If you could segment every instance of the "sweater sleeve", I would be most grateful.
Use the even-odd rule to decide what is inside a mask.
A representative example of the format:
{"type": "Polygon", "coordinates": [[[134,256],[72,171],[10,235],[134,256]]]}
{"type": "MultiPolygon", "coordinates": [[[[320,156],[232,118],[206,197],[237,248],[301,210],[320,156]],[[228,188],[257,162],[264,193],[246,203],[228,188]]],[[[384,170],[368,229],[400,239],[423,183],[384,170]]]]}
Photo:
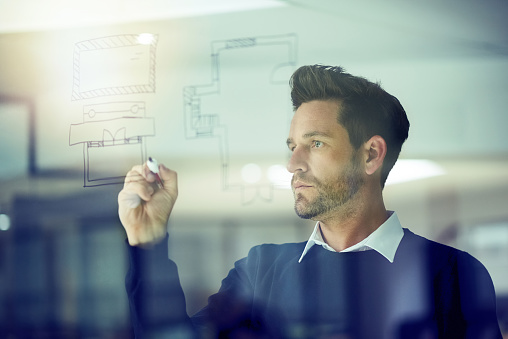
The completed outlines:
{"type": "Polygon", "coordinates": [[[168,337],[185,338],[218,337],[240,337],[244,335],[259,334],[262,330],[262,326],[252,317],[253,311],[253,280],[256,273],[257,259],[256,250],[251,250],[249,256],[236,262],[234,267],[223,281],[220,290],[208,299],[208,304],[191,319],[187,314],[184,294],[180,283],[176,264],[167,257],[167,239],[149,250],[128,245],[130,267],[126,276],[126,288],[129,301],[131,322],[136,338],[151,338],[168,337]]]}
{"type": "Polygon", "coordinates": [[[187,315],[185,297],[180,283],[176,264],[168,258],[167,245],[167,235],[165,240],[149,249],[130,246],[127,242],[129,263],[129,269],[126,276],[125,284],[129,302],[131,324],[136,338],[152,338],[165,337],[194,338],[195,334],[190,319],[187,315]]]}
{"type": "Polygon", "coordinates": [[[213,337],[226,338],[240,338],[247,337],[252,338],[267,337],[267,329],[262,321],[258,316],[260,313],[254,301],[254,293],[259,263],[259,254],[260,246],[256,246],[250,250],[248,256],[236,262],[234,266],[223,280],[220,288],[218,292],[209,297],[207,305],[191,318],[196,328],[200,329],[201,334],[204,329],[208,337],[213,333],[213,337]]]}
{"type": "Polygon", "coordinates": [[[466,324],[466,338],[502,338],[497,318],[496,307],[496,298],[494,286],[491,278],[486,268],[475,258],[465,252],[461,252],[458,258],[457,267],[459,281],[460,299],[461,308],[466,324]]]}

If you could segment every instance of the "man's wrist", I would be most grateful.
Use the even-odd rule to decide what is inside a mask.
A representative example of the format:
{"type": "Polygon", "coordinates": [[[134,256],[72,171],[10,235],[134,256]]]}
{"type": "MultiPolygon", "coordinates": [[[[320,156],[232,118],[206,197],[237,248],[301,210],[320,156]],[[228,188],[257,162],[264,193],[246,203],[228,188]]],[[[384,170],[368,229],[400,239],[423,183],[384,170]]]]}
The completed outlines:
{"type": "Polygon", "coordinates": [[[167,232],[162,233],[160,236],[153,236],[149,238],[145,237],[143,238],[135,234],[134,234],[127,232],[127,240],[128,244],[132,247],[137,247],[145,249],[149,249],[152,248],[163,241],[167,236],[167,232]]]}

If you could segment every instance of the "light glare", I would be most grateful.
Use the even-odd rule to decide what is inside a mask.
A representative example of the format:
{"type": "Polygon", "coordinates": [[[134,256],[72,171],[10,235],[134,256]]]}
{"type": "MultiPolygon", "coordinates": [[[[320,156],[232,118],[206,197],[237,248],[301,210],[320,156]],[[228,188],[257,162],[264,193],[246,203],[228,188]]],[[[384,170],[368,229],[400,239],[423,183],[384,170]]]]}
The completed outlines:
{"type": "Polygon", "coordinates": [[[291,184],[292,174],[287,170],[285,166],[279,165],[273,165],[268,168],[267,175],[269,180],[274,186],[278,188],[289,189],[291,188],[291,184]]]}
{"type": "Polygon", "coordinates": [[[443,175],[446,173],[442,167],[436,163],[432,161],[424,159],[399,159],[396,163],[392,169],[387,179],[386,184],[387,185],[412,181],[419,180],[426,178],[438,176],[443,175]]]}
{"type": "Polygon", "coordinates": [[[0,214],[0,231],[7,231],[10,227],[10,218],[5,214],[0,214]]]}
{"type": "Polygon", "coordinates": [[[252,163],[248,164],[247,164],[242,168],[241,173],[242,179],[246,182],[250,184],[253,184],[259,182],[261,178],[262,174],[262,172],[260,166],[256,164],[252,163]]]}
{"type": "Polygon", "coordinates": [[[143,34],[139,34],[139,35],[137,38],[138,43],[145,45],[149,45],[153,43],[154,39],[154,38],[153,34],[147,33],[141,33],[143,34]]]}

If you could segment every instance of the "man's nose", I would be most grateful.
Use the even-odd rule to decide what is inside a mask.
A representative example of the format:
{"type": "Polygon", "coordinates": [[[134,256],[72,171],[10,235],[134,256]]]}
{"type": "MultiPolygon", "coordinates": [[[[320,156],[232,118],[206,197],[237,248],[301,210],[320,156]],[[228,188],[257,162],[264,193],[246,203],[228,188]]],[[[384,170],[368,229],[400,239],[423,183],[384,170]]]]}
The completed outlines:
{"type": "Polygon", "coordinates": [[[295,149],[293,150],[290,158],[287,165],[287,169],[290,173],[294,173],[298,171],[302,171],[305,172],[307,171],[307,158],[306,153],[304,148],[295,147],[295,149]]]}

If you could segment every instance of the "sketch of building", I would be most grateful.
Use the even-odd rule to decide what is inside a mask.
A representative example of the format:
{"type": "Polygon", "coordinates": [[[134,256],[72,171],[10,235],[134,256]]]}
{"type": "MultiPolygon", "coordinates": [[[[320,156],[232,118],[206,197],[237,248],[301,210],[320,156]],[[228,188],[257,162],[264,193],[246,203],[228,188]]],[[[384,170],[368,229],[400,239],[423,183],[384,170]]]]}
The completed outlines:
{"type": "MultiPolygon", "coordinates": [[[[271,202],[273,195],[274,185],[270,183],[263,183],[249,184],[239,179],[238,173],[244,164],[235,164],[230,155],[230,144],[233,138],[242,141],[244,134],[256,127],[249,125],[245,118],[228,112],[227,116],[231,121],[226,121],[226,114],[221,114],[221,110],[246,109],[233,107],[225,108],[225,104],[235,96],[240,93],[241,89],[235,88],[233,94],[226,94],[225,84],[242,84],[253,81],[253,79],[236,79],[239,81],[223,80],[228,76],[234,76],[234,72],[226,72],[222,64],[227,56],[240,51],[239,57],[233,56],[233,63],[237,63],[246,68],[252,67],[252,63],[262,63],[266,69],[266,77],[264,74],[257,80],[262,82],[258,88],[268,88],[272,86],[282,86],[287,89],[288,75],[296,68],[297,46],[297,36],[293,34],[289,34],[216,41],[211,42],[211,82],[206,84],[189,86],[183,88],[185,134],[187,139],[213,138],[217,140],[222,167],[222,190],[240,190],[242,197],[242,204],[249,204],[258,199],[271,202]],[[214,96],[219,97],[220,105],[205,105],[204,101],[214,96]]],[[[277,113],[283,115],[282,110],[277,113]]],[[[286,97],[281,96],[281,101],[286,97]]]]}
{"type": "Polygon", "coordinates": [[[72,100],[90,99],[95,97],[141,93],[155,93],[155,71],[157,36],[140,34],[128,34],[98,38],[75,43],[73,66],[73,81],[72,100]]]}
{"type": "Polygon", "coordinates": [[[83,110],[83,122],[78,124],[71,124],[69,134],[69,145],[83,144],[84,164],[84,186],[88,187],[119,183],[123,183],[124,176],[103,177],[94,170],[94,161],[103,161],[102,167],[104,167],[104,160],[108,162],[108,168],[114,171],[119,148],[122,147],[122,153],[128,152],[138,154],[140,163],[147,159],[145,137],[155,136],[155,126],[154,119],[145,117],[145,102],[113,102],[93,105],[84,105],[83,110]]]}
{"type": "MultiPolygon", "coordinates": [[[[84,187],[89,187],[123,183],[126,168],[116,168],[121,157],[138,158],[141,164],[147,157],[145,138],[155,136],[155,120],[146,116],[145,101],[123,101],[109,102],[83,105],[83,122],[70,125],[69,138],[69,145],[83,144],[84,187]],[[110,169],[108,174],[98,167],[110,169]]],[[[76,43],[74,52],[72,100],[86,100],[96,98],[155,92],[155,56],[157,36],[149,35],[128,34],[105,37],[83,41],[76,43]]]]}

